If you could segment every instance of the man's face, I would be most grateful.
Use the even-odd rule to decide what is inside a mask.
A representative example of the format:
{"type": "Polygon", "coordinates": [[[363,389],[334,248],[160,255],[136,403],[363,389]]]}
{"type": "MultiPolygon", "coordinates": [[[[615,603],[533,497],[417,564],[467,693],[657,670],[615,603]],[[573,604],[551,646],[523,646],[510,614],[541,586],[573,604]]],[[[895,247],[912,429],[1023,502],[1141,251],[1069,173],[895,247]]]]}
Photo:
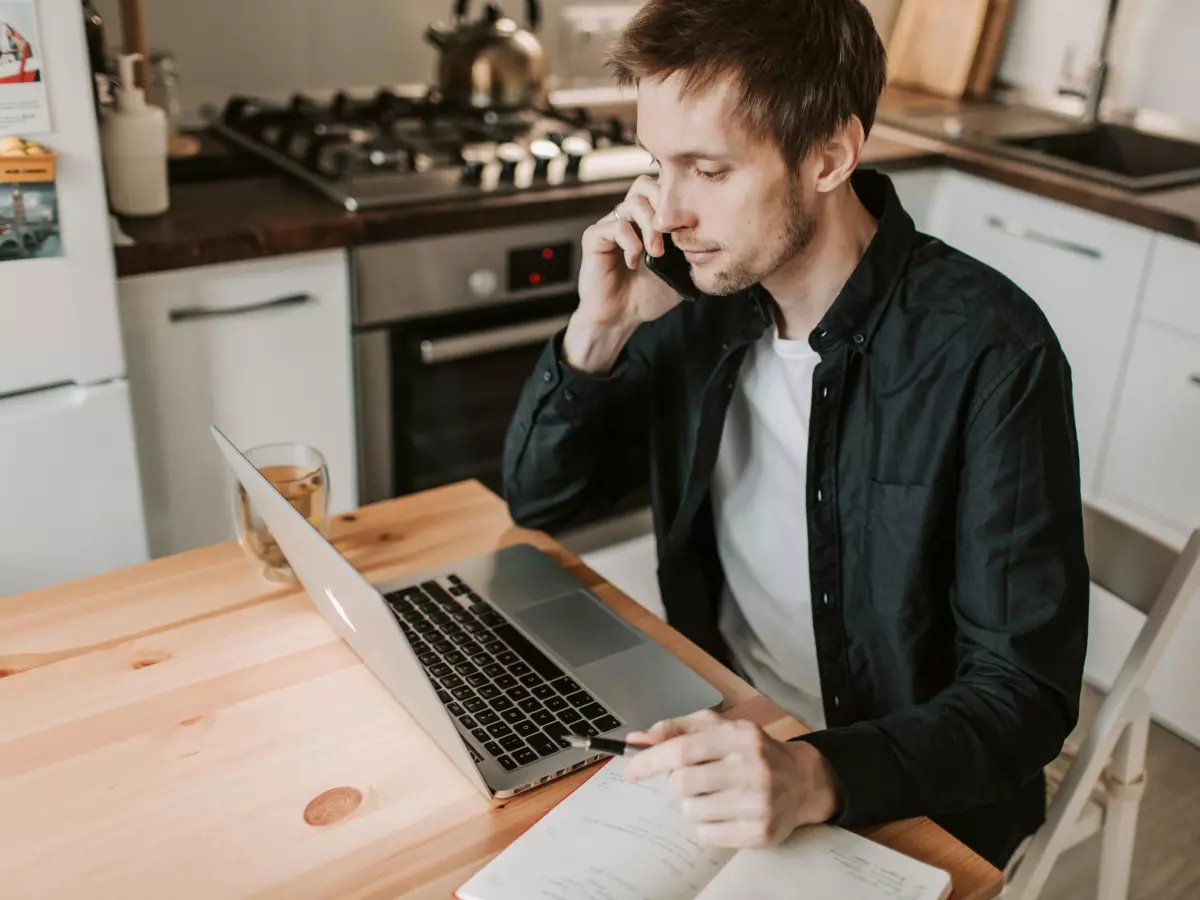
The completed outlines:
{"type": "Polygon", "coordinates": [[[730,294],[764,280],[804,249],[813,240],[814,220],[801,189],[773,143],[750,136],[735,113],[736,93],[730,80],[723,80],[703,93],[680,96],[681,76],[676,73],[664,79],[642,80],[638,88],[638,140],[659,164],[659,196],[654,224],[659,231],[670,232],[676,245],[686,252],[695,285],[706,294],[730,294]]]}

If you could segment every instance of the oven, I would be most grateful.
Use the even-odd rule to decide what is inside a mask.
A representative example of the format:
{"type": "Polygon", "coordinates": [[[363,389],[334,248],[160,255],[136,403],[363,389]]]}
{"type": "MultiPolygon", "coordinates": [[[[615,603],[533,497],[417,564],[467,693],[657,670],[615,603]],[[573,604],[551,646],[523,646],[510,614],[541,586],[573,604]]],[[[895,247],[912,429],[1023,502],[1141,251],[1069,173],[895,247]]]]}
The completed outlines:
{"type": "Polygon", "coordinates": [[[549,338],[564,325],[577,304],[576,282],[582,233],[596,218],[585,217],[365,246],[354,251],[354,341],[358,411],[361,502],[368,503],[473,477],[499,494],[504,438],[522,389],[549,338]]]}

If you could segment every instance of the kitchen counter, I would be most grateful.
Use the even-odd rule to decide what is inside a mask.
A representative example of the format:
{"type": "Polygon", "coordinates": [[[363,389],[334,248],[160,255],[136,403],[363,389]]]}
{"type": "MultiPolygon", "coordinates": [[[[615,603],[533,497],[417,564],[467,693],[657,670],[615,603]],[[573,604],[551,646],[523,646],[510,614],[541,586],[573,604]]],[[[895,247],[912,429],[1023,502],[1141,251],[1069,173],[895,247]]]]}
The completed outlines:
{"type": "MultiPolygon", "coordinates": [[[[374,209],[351,213],[283,174],[172,185],[172,209],[154,219],[122,219],[122,227],[137,243],[116,249],[118,275],[124,276],[282,254],[533,222],[558,217],[606,213],[624,195],[627,184],[618,182],[562,187],[550,191],[446,201],[414,208],[374,209]]],[[[889,88],[880,106],[880,117],[864,150],[863,163],[890,172],[922,167],[945,166],[1181,238],[1200,242],[1200,187],[1136,194],[1039,166],[927,136],[905,127],[906,112],[925,114],[932,110],[968,109],[972,106],[889,88]]]]}
{"type": "MultiPolygon", "coordinates": [[[[331,629],[300,590],[263,580],[232,541],[0,601],[0,832],[0,879],[6,898],[232,898],[417,897],[441,900],[598,769],[595,765],[504,802],[488,802],[459,772],[331,629]]],[[[613,610],[666,646],[722,692],[724,713],[755,721],[782,739],[805,732],[802,725],[542,534],[514,528],[501,499],[471,481],[379,504],[335,518],[333,541],[374,582],[526,540],[546,550],[589,585],[613,610]]],[[[865,830],[872,839],[951,872],[955,900],[983,900],[998,895],[1002,874],[925,818],[865,830]]]]}

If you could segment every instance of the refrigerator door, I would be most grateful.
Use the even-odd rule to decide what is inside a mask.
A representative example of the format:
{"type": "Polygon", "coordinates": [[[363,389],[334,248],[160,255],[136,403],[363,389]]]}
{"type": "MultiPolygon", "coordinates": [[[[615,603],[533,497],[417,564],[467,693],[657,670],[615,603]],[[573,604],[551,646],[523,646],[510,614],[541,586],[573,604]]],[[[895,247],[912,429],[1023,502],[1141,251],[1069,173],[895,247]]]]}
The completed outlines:
{"type": "Polygon", "coordinates": [[[56,257],[0,261],[0,395],[69,382],[92,383],[124,375],[116,299],[115,272],[100,151],[83,30],[83,18],[78,3],[37,3],[38,24],[44,49],[46,91],[52,131],[22,135],[56,153],[57,210],[62,254],[56,257]]]}
{"type": "Polygon", "coordinates": [[[148,554],[128,386],[122,379],[88,387],[68,386],[0,399],[0,597],[145,561],[148,554]]]}

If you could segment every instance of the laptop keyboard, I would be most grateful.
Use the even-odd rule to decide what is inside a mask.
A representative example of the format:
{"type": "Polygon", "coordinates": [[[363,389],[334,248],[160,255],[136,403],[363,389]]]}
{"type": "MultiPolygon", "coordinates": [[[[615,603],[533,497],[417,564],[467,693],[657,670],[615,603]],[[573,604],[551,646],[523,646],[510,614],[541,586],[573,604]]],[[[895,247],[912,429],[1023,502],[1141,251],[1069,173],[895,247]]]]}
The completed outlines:
{"type": "Polygon", "coordinates": [[[570,746],[564,738],[570,732],[588,737],[609,732],[623,724],[456,576],[450,575],[448,589],[434,580],[388,593],[386,598],[444,706],[506,771],[513,771],[570,746]]]}

